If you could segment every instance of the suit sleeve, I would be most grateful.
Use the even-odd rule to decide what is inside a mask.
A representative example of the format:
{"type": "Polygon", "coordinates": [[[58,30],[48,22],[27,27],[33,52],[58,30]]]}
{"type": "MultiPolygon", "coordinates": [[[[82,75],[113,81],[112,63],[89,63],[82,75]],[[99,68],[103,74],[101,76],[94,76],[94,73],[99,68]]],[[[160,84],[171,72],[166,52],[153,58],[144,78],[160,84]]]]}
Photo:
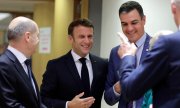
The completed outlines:
{"type": "Polygon", "coordinates": [[[108,65],[108,71],[107,80],[105,85],[105,89],[104,98],[107,104],[112,105],[116,104],[119,100],[120,98],[120,96],[117,96],[114,92],[113,87],[114,85],[119,79],[116,78],[116,74],[117,75],[115,70],[115,66],[113,60],[114,55],[115,57],[115,51],[112,50],[110,54],[110,57],[108,65]]]}
{"type": "Polygon", "coordinates": [[[2,107],[3,108],[25,108],[25,106],[20,103],[17,98],[16,93],[17,95],[16,90],[14,86],[16,84],[12,84],[16,82],[15,78],[10,73],[14,72],[10,70],[12,70],[12,68],[7,65],[3,63],[0,63],[0,108],[2,107]]]}
{"type": "Polygon", "coordinates": [[[162,36],[155,44],[153,49],[147,55],[143,62],[135,69],[134,68],[135,60],[133,56],[125,56],[122,61],[122,65],[120,66],[120,70],[122,73],[120,79],[122,87],[122,93],[127,100],[135,100],[141,97],[147,91],[153,87],[158,84],[159,81],[163,80],[163,78],[167,75],[168,71],[168,54],[167,50],[168,44],[167,46],[166,42],[162,36]]]}
{"type": "Polygon", "coordinates": [[[48,62],[47,66],[46,71],[43,76],[43,79],[42,84],[40,90],[41,97],[44,104],[49,108],[65,108],[66,104],[67,101],[65,100],[56,99],[57,95],[57,92],[59,92],[57,87],[57,82],[58,84],[56,72],[53,66],[55,65],[50,61],[51,62],[48,62]]]}

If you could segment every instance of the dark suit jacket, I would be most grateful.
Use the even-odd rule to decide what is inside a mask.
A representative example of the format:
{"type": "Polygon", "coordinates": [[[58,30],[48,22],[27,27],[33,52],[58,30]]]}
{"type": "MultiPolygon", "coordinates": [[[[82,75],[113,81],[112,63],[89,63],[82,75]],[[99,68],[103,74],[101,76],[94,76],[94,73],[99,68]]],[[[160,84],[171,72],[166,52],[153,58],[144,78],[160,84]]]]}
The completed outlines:
{"type": "Polygon", "coordinates": [[[42,108],[46,107],[41,104],[40,96],[38,90],[37,84],[34,78],[33,76],[33,79],[35,84],[38,97],[36,97],[36,95],[31,84],[30,80],[24,70],[22,66],[18,60],[13,53],[12,54],[9,50],[5,50],[7,51],[2,55],[0,57],[0,108],[42,108]]]}
{"type": "Polygon", "coordinates": [[[120,70],[122,70],[121,82],[123,95],[129,100],[137,99],[138,98],[142,96],[148,89],[152,88],[153,90],[153,108],[180,108],[180,52],[179,48],[180,44],[180,33],[179,31],[175,33],[167,36],[165,36],[159,37],[153,48],[147,55],[142,64],[134,70],[133,71],[134,67],[133,68],[134,63],[133,56],[125,56],[123,59],[122,64],[120,70]]]}
{"type": "MultiPolygon", "coordinates": [[[[107,104],[112,105],[116,104],[118,101],[119,103],[118,107],[121,108],[126,108],[128,101],[124,99],[122,95],[120,96],[116,96],[114,93],[113,89],[113,85],[118,81],[119,81],[120,72],[119,71],[119,67],[121,64],[121,60],[117,53],[120,46],[117,46],[115,47],[111,50],[109,62],[108,67],[108,74],[106,83],[105,88],[104,98],[107,104]]],[[[141,64],[142,59],[144,59],[149,47],[150,36],[148,35],[146,35],[146,39],[144,45],[140,61],[141,64]]],[[[142,103],[143,98],[142,96],[142,99],[138,99],[139,103],[142,103]]]]}
{"type": "MultiPolygon", "coordinates": [[[[66,102],[71,100],[77,95],[82,92],[83,92],[83,88],[81,80],[74,62],[71,52],[70,52],[65,55],[59,58],[52,60],[48,62],[46,71],[44,75],[43,76],[43,81],[41,87],[41,94],[43,102],[49,107],[52,108],[65,108],[65,106],[66,102]]],[[[95,102],[91,108],[100,108],[101,104],[102,94],[103,94],[107,70],[107,60],[104,60],[100,58],[90,54],[91,64],[92,62],[93,76],[93,81],[91,87],[91,95],[96,99],[95,102]]]]}

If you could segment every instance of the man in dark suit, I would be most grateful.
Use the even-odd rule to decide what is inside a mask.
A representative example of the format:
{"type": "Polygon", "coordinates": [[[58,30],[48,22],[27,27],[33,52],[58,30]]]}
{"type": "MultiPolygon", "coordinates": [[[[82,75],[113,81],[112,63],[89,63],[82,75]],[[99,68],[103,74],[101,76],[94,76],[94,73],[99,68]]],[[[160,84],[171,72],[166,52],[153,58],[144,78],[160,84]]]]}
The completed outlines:
{"type": "Polygon", "coordinates": [[[18,17],[14,19],[13,19],[9,25],[7,33],[8,38],[9,42],[9,45],[7,49],[0,57],[0,108],[45,108],[45,107],[41,102],[37,84],[35,79],[33,75],[30,70],[32,70],[25,63],[26,60],[30,58],[33,53],[35,52],[35,49],[39,41],[38,37],[39,31],[37,24],[33,21],[32,20],[25,17],[18,17]]]}
{"type": "MultiPolygon", "coordinates": [[[[178,30],[177,32],[169,35],[164,36],[160,36],[158,40],[155,43],[152,49],[147,55],[145,59],[143,61],[141,65],[139,65],[135,70],[134,67],[135,62],[134,60],[134,56],[135,48],[132,44],[132,46],[127,46],[126,44],[122,44],[122,46],[118,52],[121,58],[123,59],[120,68],[122,75],[120,79],[122,88],[122,92],[125,98],[129,100],[133,100],[138,98],[142,96],[148,89],[152,88],[153,92],[153,108],[180,108],[180,50],[178,50],[180,45],[180,33],[178,30]]],[[[172,0],[172,2],[171,6],[174,17],[177,27],[179,27],[180,23],[180,0],[172,0]]]]}
{"type": "MultiPolygon", "coordinates": [[[[133,42],[137,44],[138,50],[136,55],[137,59],[136,65],[139,65],[144,58],[148,51],[149,45],[150,37],[144,30],[144,26],[146,21],[146,17],[143,12],[143,10],[141,6],[138,2],[133,1],[129,1],[124,3],[123,3],[119,9],[119,15],[122,27],[122,30],[126,37],[128,38],[129,42],[133,42]]],[[[118,101],[119,103],[118,107],[121,108],[127,108],[131,106],[129,104],[128,106],[129,102],[122,97],[121,89],[119,81],[120,72],[119,69],[119,65],[121,64],[121,60],[118,55],[118,50],[120,46],[118,45],[112,49],[110,55],[107,79],[106,83],[105,88],[104,98],[107,104],[112,105],[116,104],[118,101]]],[[[143,96],[140,98],[132,101],[133,105],[131,107],[136,108],[141,108],[143,104],[143,96]]],[[[151,95],[147,98],[151,99],[151,95]]]]}
{"type": "Polygon", "coordinates": [[[101,102],[102,96],[104,89],[105,82],[107,71],[107,60],[105,60],[94,55],[90,54],[90,49],[92,48],[93,42],[93,38],[94,28],[92,24],[89,20],[85,19],[79,19],[74,21],[69,25],[68,30],[68,35],[69,40],[72,45],[72,50],[70,50],[67,54],[62,56],[59,58],[52,60],[48,62],[45,74],[43,75],[43,79],[41,87],[41,94],[43,101],[48,107],[53,108],[101,108],[101,102]],[[86,59],[85,62],[86,68],[88,75],[85,79],[86,81],[84,81],[83,76],[84,78],[83,72],[84,74],[83,64],[80,60],[81,58],[86,59]],[[88,79],[88,83],[84,84],[87,81],[88,79]]]}

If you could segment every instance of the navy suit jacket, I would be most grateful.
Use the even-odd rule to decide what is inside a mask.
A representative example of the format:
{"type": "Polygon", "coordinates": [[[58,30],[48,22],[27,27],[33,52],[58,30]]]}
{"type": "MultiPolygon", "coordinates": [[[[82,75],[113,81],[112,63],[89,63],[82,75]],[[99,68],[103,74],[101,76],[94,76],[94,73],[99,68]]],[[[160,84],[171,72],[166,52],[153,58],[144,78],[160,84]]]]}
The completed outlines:
{"type": "Polygon", "coordinates": [[[35,84],[37,95],[35,94],[34,89],[29,79],[22,66],[18,60],[13,53],[8,50],[6,50],[4,54],[0,56],[0,108],[45,108],[45,107],[41,102],[41,101],[37,84],[33,75],[33,79],[35,84]]]}
{"type": "Polygon", "coordinates": [[[121,82],[123,95],[124,95],[126,99],[131,100],[137,99],[138,98],[142,96],[145,92],[151,88],[152,88],[153,92],[153,108],[180,108],[180,49],[179,51],[180,43],[180,31],[179,31],[175,33],[167,36],[163,36],[159,37],[159,38],[152,49],[147,55],[145,59],[143,60],[142,64],[138,66],[135,70],[133,66],[134,64],[133,56],[125,56],[122,61],[122,65],[120,67],[121,72],[122,70],[121,82]]]}
{"type": "MultiPolygon", "coordinates": [[[[78,72],[74,61],[70,51],[67,54],[59,58],[52,60],[51,60],[48,62],[45,74],[43,76],[43,81],[41,87],[41,94],[43,102],[49,107],[52,108],[65,108],[66,103],[67,101],[71,101],[74,97],[82,92],[83,92],[83,87],[81,79],[78,72]]],[[[107,65],[107,60],[102,59],[91,54],[90,55],[90,59],[92,64],[93,74],[93,81],[91,87],[91,95],[95,98],[95,102],[91,108],[101,108],[101,102],[102,96],[104,89],[107,72],[108,64],[107,65]]]]}
{"type": "MultiPolygon", "coordinates": [[[[118,81],[119,81],[120,72],[119,71],[119,65],[121,64],[121,60],[117,53],[120,46],[117,46],[115,47],[111,50],[109,62],[108,69],[107,81],[106,82],[105,89],[104,98],[107,104],[112,105],[116,104],[118,101],[119,103],[118,107],[121,108],[126,108],[128,103],[128,101],[124,99],[122,95],[118,96],[115,95],[113,89],[114,84],[118,81]]],[[[144,45],[140,61],[140,63],[147,53],[149,46],[150,36],[148,35],[146,35],[146,39],[144,45]]],[[[142,99],[138,100],[141,101],[142,104],[142,102],[143,96],[142,99]]]]}

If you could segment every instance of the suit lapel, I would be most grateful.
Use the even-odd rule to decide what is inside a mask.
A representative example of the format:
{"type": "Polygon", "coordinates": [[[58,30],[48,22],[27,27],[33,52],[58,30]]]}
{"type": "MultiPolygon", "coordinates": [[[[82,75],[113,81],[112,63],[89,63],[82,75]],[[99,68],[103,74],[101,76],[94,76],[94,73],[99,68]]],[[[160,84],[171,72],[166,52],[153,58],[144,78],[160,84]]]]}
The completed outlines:
{"type": "Polygon", "coordinates": [[[98,68],[97,62],[93,56],[93,55],[90,54],[90,58],[92,66],[93,76],[93,78],[91,86],[91,94],[93,92],[96,81],[97,80],[98,68]]]}
{"type": "Polygon", "coordinates": [[[149,42],[151,37],[148,35],[147,34],[146,38],[143,49],[141,57],[140,62],[141,63],[147,54],[149,50],[149,42]]]}
{"type": "Polygon", "coordinates": [[[83,88],[82,85],[81,79],[77,70],[75,63],[71,54],[71,51],[69,51],[66,55],[66,66],[67,64],[69,71],[70,69],[69,73],[70,72],[74,79],[74,80],[80,88],[83,88]]]}
{"type": "Polygon", "coordinates": [[[37,98],[32,85],[29,79],[22,66],[18,60],[13,53],[8,50],[6,51],[6,55],[10,58],[14,65],[18,73],[20,74],[21,78],[25,83],[25,85],[29,85],[27,86],[32,93],[36,99],[37,99],[37,98]]]}

